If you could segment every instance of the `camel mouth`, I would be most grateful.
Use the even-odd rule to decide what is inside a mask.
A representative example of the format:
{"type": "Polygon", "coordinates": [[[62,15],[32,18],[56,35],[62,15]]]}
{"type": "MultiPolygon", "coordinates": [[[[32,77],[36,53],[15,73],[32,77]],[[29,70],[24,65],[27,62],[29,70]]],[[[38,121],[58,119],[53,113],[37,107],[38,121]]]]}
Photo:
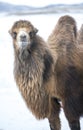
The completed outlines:
{"type": "Polygon", "coordinates": [[[19,41],[18,44],[20,48],[24,48],[28,46],[29,43],[26,41],[19,41]]]}

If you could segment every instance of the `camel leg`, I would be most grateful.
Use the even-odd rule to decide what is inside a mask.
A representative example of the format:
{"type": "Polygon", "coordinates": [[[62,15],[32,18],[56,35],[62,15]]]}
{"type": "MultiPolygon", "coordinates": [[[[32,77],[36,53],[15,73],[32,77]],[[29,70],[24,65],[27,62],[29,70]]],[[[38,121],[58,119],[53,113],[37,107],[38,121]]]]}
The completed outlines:
{"type": "Polygon", "coordinates": [[[79,115],[75,110],[75,108],[72,103],[71,105],[68,99],[66,103],[65,101],[65,105],[63,105],[63,108],[67,119],[70,127],[71,129],[72,130],[80,130],[80,126],[79,115]],[[69,106],[69,104],[70,104],[70,105],[69,106]]]}
{"type": "Polygon", "coordinates": [[[70,122],[69,125],[71,129],[72,130],[80,130],[80,124],[79,120],[75,120],[77,121],[70,122]]]}
{"type": "Polygon", "coordinates": [[[50,115],[48,119],[49,120],[50,128],[52,130],[60,130],[61,129],[60,122],[59,114],[60,112],[60,105],[57,100],[58,99],[53,98],[49,101],[51,101],[50,104],[50,115]]]}

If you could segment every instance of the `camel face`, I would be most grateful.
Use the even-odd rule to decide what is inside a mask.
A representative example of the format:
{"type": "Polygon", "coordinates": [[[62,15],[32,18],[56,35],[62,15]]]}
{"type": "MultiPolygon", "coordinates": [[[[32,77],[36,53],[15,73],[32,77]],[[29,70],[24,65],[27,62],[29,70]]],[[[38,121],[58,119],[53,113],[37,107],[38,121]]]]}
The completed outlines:
{"type": "Polygon", "coordinates": [[[20,28],[22,29],[19,29],[17,36],[17,43],[19,47],[20,48],[24,48],[28,46],[29,43],[30,45],[30,36],[28,32],[27,34],[27,30],[24,28],[20,28]]]}
{"type": "Polygon", "coordinates": [[[28,47],[28,44],[29,46],[32,42],[38,30],[28,21],[24,20],[20,20],[16,22],[15,22],[11,29],[10,31],[9,29],[9,33],[11,34],[13,40],[14,46],[17,46],[15,47],[19,49],[23,48],[23,49],[28,47]]]}

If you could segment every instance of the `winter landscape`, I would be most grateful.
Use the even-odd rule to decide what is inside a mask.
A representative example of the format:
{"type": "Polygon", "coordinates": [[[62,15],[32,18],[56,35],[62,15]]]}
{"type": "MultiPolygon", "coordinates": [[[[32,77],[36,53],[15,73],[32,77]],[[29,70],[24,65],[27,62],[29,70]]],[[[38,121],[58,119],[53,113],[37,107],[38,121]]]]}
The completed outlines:
{"type": "MultiPolygon", "coordinates": [[[[78,10],[74,10],[73,13],[70,8],[70,11],[64,11],[64,7],[59,13],[44,14],[46,13],[38,14],[34,14],[36,15],[30,14],[23,15],[23,11],[20,15],[13,13],[11,15],[6,11],[1,12],[0,10],[0,130],[49,130],[49,126],[48,121],[47,119],[39,121],[35,119],[35,118],[31,113],[26,106],[26,105],[19,92],[14,80],[13,73],[13,68],[14,56],[13,51],[12,40],[8,32],[8,31],[16,20],[24,19],[27,20],[31,21],[35,27],[37,27],[39,31],[38,33],[46,40],[56,24],[57,21],[60,16],[67,14],[72,16],[76,19],[78,30],[83,22],[83,15],[82,13],[83,9],[82,7],[81,9],[79,5],[79,11],[78,10]]],[[[64,115],[63,110],[61,110],[60,117],[61,117],[62,129],[63,130],[69,130],[68,122],[67,121],[64,115]]],[[[83,119],[81,119],[81,129],[83,129],[83,119]]],[[[58,10],[58,5],[57,8],[58,10]]],[[[75,5],[74,6],[75,8],[75,5]]]]}

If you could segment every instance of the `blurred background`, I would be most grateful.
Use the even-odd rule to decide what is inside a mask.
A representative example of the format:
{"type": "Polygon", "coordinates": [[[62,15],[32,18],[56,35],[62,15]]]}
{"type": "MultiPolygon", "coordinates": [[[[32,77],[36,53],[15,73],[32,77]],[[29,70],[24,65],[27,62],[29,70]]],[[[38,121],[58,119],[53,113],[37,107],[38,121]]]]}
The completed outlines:
{"type": "MultiPolygon", "coordinates": [[[[13,68],[14,56],[13,51],[12,40],[8,32],[8,31],[11,27],[15,21],[22,19],[31,21],[34,26],[39,29],[39,35],[43,37],[46,40],[56,24],[60,16],[66,15],[67,14],[75,18],[77,25],[78,31],[83,21],[83,0],[68,0],[70,1],[64,0],[29,0],[25,0],[21,1],[13,0],[14,1],[8,0],[3,0],[1,1],[0,2],[0,130],[48,130],[49,128],[48,120],[47,119],[39,121],[38,122],[35,118],[27,108],[19,92],[14,80],[13,73],[13,68]]],[[[66,129],[69,130],[68,122],[67,121],[62,110],[60,115],[62,124],[62,130],[66,129]]],[[[81,129],[83,129],[83,119],[81,119],[81,129]]]]}

